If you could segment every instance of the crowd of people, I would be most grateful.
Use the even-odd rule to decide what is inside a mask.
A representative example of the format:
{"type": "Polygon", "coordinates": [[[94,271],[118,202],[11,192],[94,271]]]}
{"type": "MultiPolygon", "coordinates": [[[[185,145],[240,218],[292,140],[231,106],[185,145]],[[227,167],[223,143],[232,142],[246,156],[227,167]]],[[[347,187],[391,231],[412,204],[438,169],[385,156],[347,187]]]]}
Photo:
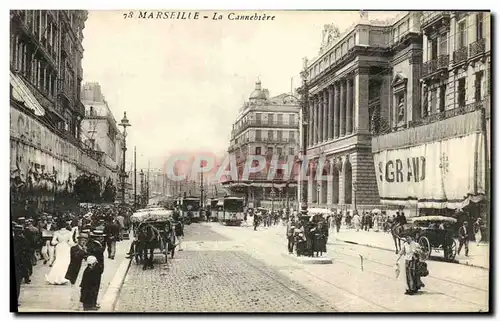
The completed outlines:
{"type": "Polygon", "coordinates": [[[49,271],[45,276],[45,283],[52,285],[70,285],[75,286],[83,263],[87,265],[80,283],[81,292],[80,301],[83,305],[84,310],[96,310],[100,307],[97,303],[101,279],[104,269],[104,253],[107,252],[107,258],[114,261],[116,250],[116,243],[123,239],[124,232],[128,229],[127,219],[130,213],[130,209],[115,206],[100,206],[94,205],[82,207],[74,212],[69,212],[55,216],[46,213],[42,213],[35,217],[18,217],[12,224],[13,249],[15,268],[15,276],[18,304],[22,283],[30,284],[32,275],[37,266],[46,265],[50,267],[49,271]]]}

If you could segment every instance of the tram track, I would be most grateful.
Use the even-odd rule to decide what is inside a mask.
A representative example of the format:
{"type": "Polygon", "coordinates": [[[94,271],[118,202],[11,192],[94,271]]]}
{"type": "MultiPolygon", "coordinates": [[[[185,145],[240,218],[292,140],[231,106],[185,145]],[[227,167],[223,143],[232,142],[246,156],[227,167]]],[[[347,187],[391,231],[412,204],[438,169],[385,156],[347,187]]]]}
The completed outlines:
{"type": "MultiPolygon", "coordinates": [[[[315,275],[306,268],[302,271],[309,277],[320,281],[343,291],[371,304],[388,311],[393,311],[393,310],[376,303],[369,299],[358,295],[325,279],[315,275]]],[[[487,296],[488,291],[484,289],[471,285],[439,277],[427,276],[434,280],[455,285],[476,291],[486,293],[485,296],[487,296]]],[[[436,289],[426,285],[426,290],[435,292],[451,299],[477,306],[484,305],[481,303],[473,302],[460,297],[454,296],[449,294],[443,293],[436,289]]],[[[379,272],[376,270],[367,269],[363,270],[394,281],[394,277],[379,272]]],[[[392,267],[393,265],[388,264],[365,257],[364,256],[364,261],[370,262],[387,267],[392,267]]],[[[333,258],[335,262],[339,262],[353,268],[360,269],[359,265],[352,264],[337,258],[333,258]]],[[[358,260],[360,254],[349,254],[336,250],[335,252],[345,256],[349,256],[358,260]]],[[[286,243],[281,243],[273,238],[271,243],[284,247],[286,243]]],[[[338,243],[334,243],[334,245],[345,246],[342,244],[338,243]]],[[[277,232],[276,235],[280,235],[277,232]]]]}
{"type": "MultiPolygon", "coordinates": [[[[276,278],[271,274],[263,268],[256,265],[243,256],[239,256],[238,252],[235,252],[235,256],[248,265],[257,270],[264,275],[265,275],[287,289],[294,294],[318,309],[323,312],[337,312],[338,310],[334,307],[330,305],[322,299],[323,305],[318,305],[318,303],[313,301],[285,283],[281,280],[276,278]],[[329,306],[330,310],[327,310],[329,306]]],[[[312,295],[310,291],[306,289],[309,294],[312,295]]],[[[304,288],[303,286],[298,285],[299,287],[304,288]]]]}

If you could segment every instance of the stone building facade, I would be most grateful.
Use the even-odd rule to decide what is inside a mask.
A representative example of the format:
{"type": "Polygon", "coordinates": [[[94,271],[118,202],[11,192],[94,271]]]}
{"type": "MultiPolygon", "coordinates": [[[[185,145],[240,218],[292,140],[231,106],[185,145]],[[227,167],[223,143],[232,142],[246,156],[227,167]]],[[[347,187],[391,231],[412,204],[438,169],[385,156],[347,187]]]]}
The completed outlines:
{"type": "Polygon", "coordinates": [[[309,207],[320,207],[339,210],[370,209],[381,206],[378,190],[371,145],[371,138],[373,133],[380,130],[403,126],[403,120],[410,119],[417,113],[415,109],[420,103],[419,85],[422,51],[422,37],[420,27],[420,12],[411,12],[400,16],[392,21],[370,21],[365,13],[359,22],[341,34],[334,25],[326,25],[323,34],[323,40],[319,56],[307,63],[310,100],[308,114],[308,160],[313,159],[309,169],[307,186],[309,207]],[[403,111],[401,104],[410,107],[403,111]],[[384,123],[377,122],[381,119],[388,120],[384,123]]]}
{"type": "MultiPolygon", "coordinates": [[[[420,73],[420,87],[411,87],[421,94],[420,105],[414,96],[415,107],[403,103],[403,112],[408,116],[395,125],[393,118],[385,118],[381,121],[392,122],[391,133],[380,131],[372,138],[372,149],[376,163],[381,165],[377,171],[379,189],[383,203],[395,205],[406,209],[411,213],[434,213],[445,214],[454,212],[458,209],[471,209],[482,201],[488,201],[490,164],[490,119],[491,57],[490,12],[468,12],[436,11],[421,13],[421,19],[423,64],[420,73]],[[385,180],[387,173],[391,173],[393,160],[406,160],[412,160],[411,165],[403,162],[399,170],[412,174],[421,173],[410,180],[385,180]],[[421,162],[413,162],[417,157],[421,162]],[[422,180],[414,180],[418,176],[422,180]]],[[[478,213],[477,207],[470,212],[478,213]]]]}
{"type": "Polygon", "coordinates": [[[80,141],[80,125],[85,116],[85,108],[80,99],[80,89],[83,73],[81,62],[83,55],[82,39],[88,12],[71,10],[11,10],[10,15],[10,136],[11,204],[19,202],[24,210],[28,208],[49,211],[53,211],[60,200],[56,204],[56,197],[61,194],[71,193],[76,178],[82,174],[89,174],[105,177],[107,168],[101,164],[99,156],[91,149],[80,141]]]}
{"type": "Polygon", "coordinates": [[[115,185],[119,185],[119,173],[122,165],[123,155],[123,136],[118,127],[114,116],[102,92],[99,83],[85,83],[82,88],[81,98],[85,108],[85,117],[82,123],[81,129],[82,133],[81,136],[83,142],[94,150],[102,154],[101,158],[104,164],[109,170],[107,177],[112,179],[115,185]]]}
{"type": "Polygon", "coordinates": [[[296,198],[297,181],[293,176],[285,177],[279,169],[275,170],[276,175],[269,175],[271,161],[273,157],[277,158],[278,162],[282,163],[294,158],[299,149],[299,109],[295,96],[287,94],[282,94],[271,98],[267,89],[262,89],[260,79],[250,96],[249,101],[244,104],[233,126],[228,153],[236,159],[239,177],[221,183],[229,190],[231,194],[245,196],[250,207],[277,207],[285,204],[285,199],[292,200],[296,198]],[[252,174],[246,180],[242,180],[243,169],[250,155],[265,156],[267,164],[265,169],[258,173],[252,174]]]}

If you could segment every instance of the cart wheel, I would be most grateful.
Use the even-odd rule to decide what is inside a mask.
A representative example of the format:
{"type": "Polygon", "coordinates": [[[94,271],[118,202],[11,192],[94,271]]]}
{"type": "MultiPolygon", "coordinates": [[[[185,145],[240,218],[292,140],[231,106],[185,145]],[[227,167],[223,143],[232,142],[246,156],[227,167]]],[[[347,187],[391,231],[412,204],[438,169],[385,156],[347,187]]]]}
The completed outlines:
{"type": "Polygon", "coordinates": [[[450,261],[454,261],[454,260],[456,256],[457,248],[456,241],[453,239],[452,238],[451,244],[448,248],[444,250],[444,256],[446,260],[450,261]]]}
{"type": "Polygon", "coordinates": [[[422,260],[424,260],[424,261],[430,257],[431,251],[431,246],[429,241],[427,237],[423,236],[421,236],[418,240],[419,245],[421,246],[422,252],[422,260]]]}

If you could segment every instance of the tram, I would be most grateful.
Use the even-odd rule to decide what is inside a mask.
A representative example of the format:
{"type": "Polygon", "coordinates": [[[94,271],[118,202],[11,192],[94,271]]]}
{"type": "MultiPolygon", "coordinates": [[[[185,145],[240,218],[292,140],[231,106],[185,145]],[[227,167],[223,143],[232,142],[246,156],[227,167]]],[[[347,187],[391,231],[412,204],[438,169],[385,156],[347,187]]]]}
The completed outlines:
{"type": "Polygon", "coordinates": [[[200,220],[200,198],[196,197],[186,197],[182,199],[181,204],[181,214],[183,218],[188,220],[191,222],[199,222],[200,220]]]}
{"type": "Polygon", "coordinates": [[[220,222],[228,226],[232,225],[236,226],[240,226],[244,220],[244,209],[245,199],[240,197],[224,197],[222,202],[222,206],[223,210],[219,214],[218,218],[220,222]],[[219,215],[222,213],[222,216],[219,215]]]}

